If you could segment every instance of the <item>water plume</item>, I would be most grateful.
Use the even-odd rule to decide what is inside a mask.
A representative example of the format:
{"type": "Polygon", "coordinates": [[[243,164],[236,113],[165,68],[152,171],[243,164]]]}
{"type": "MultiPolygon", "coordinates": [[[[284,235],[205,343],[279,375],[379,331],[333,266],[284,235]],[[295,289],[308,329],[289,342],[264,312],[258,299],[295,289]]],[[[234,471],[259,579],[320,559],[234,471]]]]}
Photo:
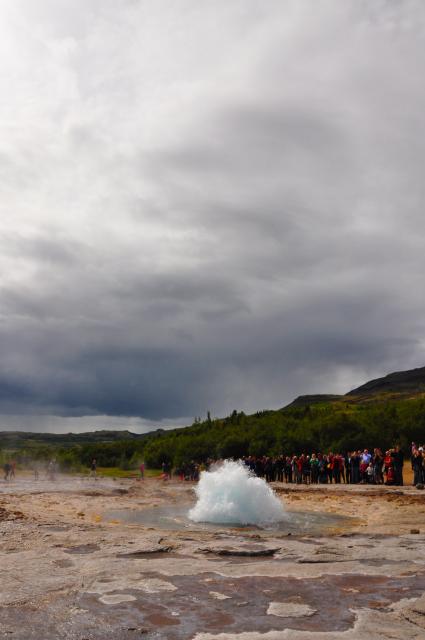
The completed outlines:
{"type": "Polygon", "coordinates": [[[285,512],[282,504],[272,490],[264,480],[253,475],[243,463],[226,460],[222,465],[210,471],[202,472],[199,482],[195,490],[198,499],[196,504],[189,512],[189,518],[195,522],[208,522],[222,524],[239,524],[243,525],[254,524],[258,525],[279,522],[285,518],[285,512]]]}

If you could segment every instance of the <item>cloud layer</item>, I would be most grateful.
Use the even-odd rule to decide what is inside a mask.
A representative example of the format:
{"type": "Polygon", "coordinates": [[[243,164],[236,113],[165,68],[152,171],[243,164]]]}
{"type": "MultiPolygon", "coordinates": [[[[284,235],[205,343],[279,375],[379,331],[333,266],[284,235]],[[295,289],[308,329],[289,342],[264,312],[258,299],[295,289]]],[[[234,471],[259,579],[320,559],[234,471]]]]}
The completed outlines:
{"type": "Polygon", "coordinates": [[[0,413],[29,414],[134,416],[156,421],[242,409],[246,411],[282,406],[300,393],[346,391],[372,376],[424,364],[424,218],[425,88],[422,78],[425,60],[425,6],[420,0],[366,2],[361,0],[226,0],[213,3],[129,0],[4,0],[0,8],[1,140],[0,151],[0,413]]]}

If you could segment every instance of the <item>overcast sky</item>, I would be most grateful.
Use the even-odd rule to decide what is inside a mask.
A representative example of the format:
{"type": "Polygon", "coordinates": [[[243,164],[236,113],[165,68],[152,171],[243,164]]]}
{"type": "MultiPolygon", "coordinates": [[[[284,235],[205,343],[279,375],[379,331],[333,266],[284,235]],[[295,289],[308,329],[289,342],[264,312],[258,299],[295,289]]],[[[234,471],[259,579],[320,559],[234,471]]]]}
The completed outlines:
{"type": "Polygon", "coordinates": [[[91,0],[1,0],[0,15],[0,428],[76,430],[118,426],[140,431],[205,415],[222,416],[235,408],[246,412],[283,406],[301,393],[345,392],[372,377],[425,364],[425,246],[425,3],[421,0],[91,0]]]}

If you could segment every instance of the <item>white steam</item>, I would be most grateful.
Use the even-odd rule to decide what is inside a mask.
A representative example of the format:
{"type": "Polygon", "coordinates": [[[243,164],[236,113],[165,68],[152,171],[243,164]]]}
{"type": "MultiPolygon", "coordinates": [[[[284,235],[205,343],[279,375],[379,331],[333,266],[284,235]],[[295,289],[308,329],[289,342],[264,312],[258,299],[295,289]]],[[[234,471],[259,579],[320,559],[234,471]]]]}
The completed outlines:
{"type": "Polygon", "coordinates": [[[196,522],[207,522],[227,524],[264,524],[281,521],[285,518],[285,512],[282,504],[265,481],[253,475],[241,462],[225,461],[223,465],[210,472],[202,472],[199,482],[195,490],[198,500],[196,504],[189,512],[189,518],[196,522]]]}

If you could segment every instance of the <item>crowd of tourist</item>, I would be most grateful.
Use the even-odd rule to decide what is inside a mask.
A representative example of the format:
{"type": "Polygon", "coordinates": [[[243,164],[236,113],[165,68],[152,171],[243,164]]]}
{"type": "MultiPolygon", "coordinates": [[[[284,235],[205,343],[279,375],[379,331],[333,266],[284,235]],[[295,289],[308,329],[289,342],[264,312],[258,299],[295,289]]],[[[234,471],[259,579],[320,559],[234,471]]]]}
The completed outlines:
{"type": "Polygon", "coordinates": [[[15,460],[10,462],[5,462],[3,466],[4,478],[5,482],[14,478],[16,474],[16,464],[15,460]]]}
{"type": "MultiPolygon", "coordinates": [[[[47,462],[38,461],[34,461],[29,465],[28,469],[32,471],[34,480],[38,480],[41,473],[45,472],[45,478],[49,480],[54,480],[59,471],[59,465],[55,459],[52,459],[47,462]]],[[[6,461],[3,465],[4,482],[12,481],[16,476],[17,464],[15,460],[10,461],[6,461]]]]}
{"type": "MultiPolygon", "coordinates": [[[[192,461],[185,463],[178,467],[174,469],[174,474],[182,480],[198,481],[201,472],[209,469],[214,462],[214,461],[209,459],[204,463],[199,464],[192,460],[192,461]]],[[[162,466],[163,476],[164,478],[164,472],[170,476],[171,470],[171,465],[168,465],[164,470],[164,463],[162,466]]]]}
{"type": "MultiPolygon", "coordinates": [[[[326,454],[316,453],[296,455],[262,456],[249,456],[242,458],[242,462],[257,476],[263,478],[268,482],[281,482],[301,484],[370,484],[403,485],[403,468],[405,460],[405,456],[399,446],[395,447],[386,451],[376,448],[372,452],[367,449],[346,452],[345,454],[330,452],[326,454]]],[[[425,446],[418,446],[412,442],[411,455],[411,464],[413,471],[413,485],[425,484],[425,446]]],[[[212,464],[218,461],[208,460],[201,464],[191,461],[175,469],[173,473],[182,480],[197,481],[201,472],[209,469],[212,464]]],[[[170,478],[170,466],[163,463],[163,478],[170,478]]]]}
{"type": "MultiPolygon", "coordinates": [[[[399,446],[383,452],[380,448],[349,451],[344,454],[331,452],[295,455],[263,456],[249,456],[242,458],[242,462],[257,476],[269,482],[281,482],[301,484],[370,484],[403,485],[403,468],[405,457],[399,446]]],[[[192,460],[172,470],[170,462],[162,462],[162,477],[166,480],[170,479],[172,472],[182,480],[198,481],[201,472],[209,469],[216,461],[209,458],[206,462],[198,463],[192,460]]],[[[421,446],[412,443],[410,456],[414,486],[425,484],[425,445],[421,446]]],[[[4,481],[15,478],[16,461],[3,463],[4,481]]],[[[54,480],[59,468],[55,459],[49,461],[45,470],[47,479],[54,480]]],[[[90,466],[90,476],[96,477],[97,461],[93,459],[90,466]]],[[[32,467],[35,481],[39,478],[39,463],[34,463],[32,467]]],[[[140,477],[144,479],[145,465],[140,463],[140,477]]]]}
{"type": "MultiPolygon", "coordinates": [[[[243,462],[253,473],[269,482],[275,481],[302,484],[338,484],[342,482],[348,484],[372,484],[403,485],[403,475],[404,455],[399,446],[383,452],[378,447],[371,451],[367,449],[346,452],[345,454],[329,452],[328,454],[318,453],[296,455],[288,456],[282,455],[275,457],[260,457],[250,456],[243,458],[243,462]]],[[[412,443],[411,462],[414,475],[413,485],[423,484],[425,479],[425,460],[424,447],[412,443]]]]}

